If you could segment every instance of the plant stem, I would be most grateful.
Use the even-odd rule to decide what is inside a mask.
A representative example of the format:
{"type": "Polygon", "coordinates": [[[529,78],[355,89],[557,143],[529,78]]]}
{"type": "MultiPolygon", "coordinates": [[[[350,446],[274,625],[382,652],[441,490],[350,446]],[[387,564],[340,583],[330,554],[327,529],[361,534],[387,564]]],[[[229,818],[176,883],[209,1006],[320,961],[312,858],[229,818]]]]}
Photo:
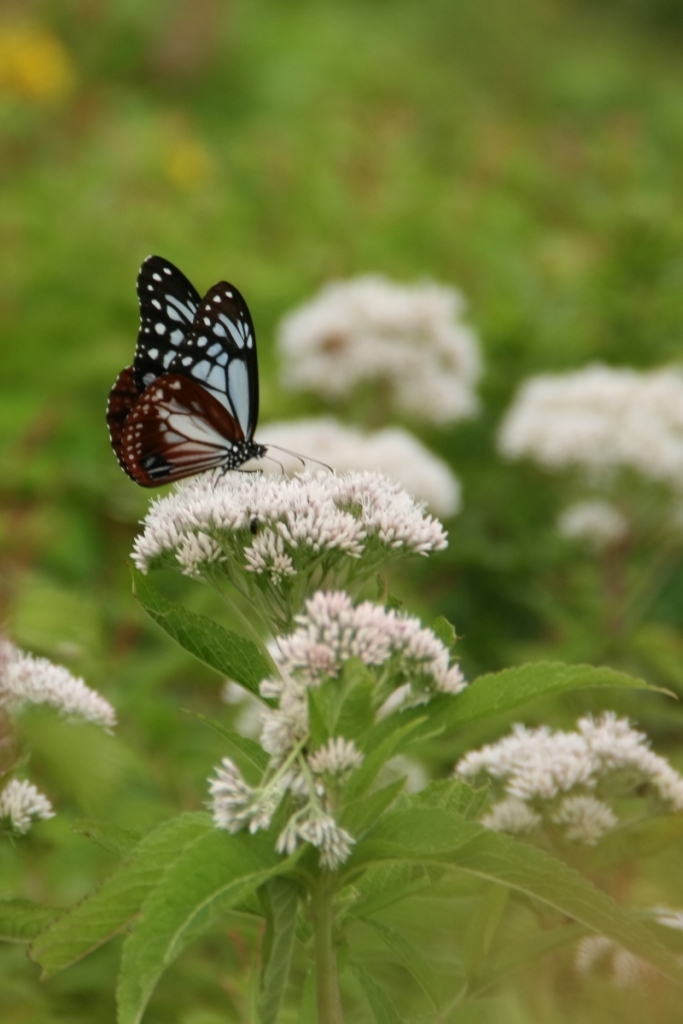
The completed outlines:
{"type": "Polygon", "coordinates": [[[311,913],[314,936],[314,952],[316,987],[317,1024],[344,1024],[338,983],[336,952],[333,941],[333,923],[334,919],[333,904],[336,887],[336,875],[330,871],[320,875],[312,897],[311,913]]]}

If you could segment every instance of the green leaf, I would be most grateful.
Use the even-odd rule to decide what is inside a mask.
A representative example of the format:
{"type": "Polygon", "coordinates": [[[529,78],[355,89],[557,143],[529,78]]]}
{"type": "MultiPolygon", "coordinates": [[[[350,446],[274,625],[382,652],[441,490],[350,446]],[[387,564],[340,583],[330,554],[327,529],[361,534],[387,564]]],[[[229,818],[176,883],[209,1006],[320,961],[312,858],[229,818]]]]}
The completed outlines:
{"type": "Polygon", "coordinates": [[[367,999],[375,1024],[403,1024],[396,1008],[369,972],[356,963],[350,963],[349,966],[358,979],[367,999]]]}
{"type": "Polygon", "coordinates": [[[457,777],[432,781],[422,790],[410,797],[411,804],[441,808],[459,814],[467,820],[477,820],[486,801],[488,793],[487,788],[475,789],[457,777]]]}
{"type": "Polygon", "coordinates": [[[432,630],[440,641],[450,650],[454,647],[458,638],[454,627],[444,616],[438,616],[432,624],[432,630]]]}
{"type": "Polygon", "coordinates": [[[436,1010],[438,1006],[437,993],[438,989],[437,980],[433,970],[419,950],[395,929],[380,921],[364,918],[364,923],[372,928],[382,939],[387,946],[402,962],[423,990],[436,1010]]]}
{"type": "Polygon", "coordinates": [[[450,813],[429,808],[413,808],[387,812],[365,838],[359,842],[346,866],[348,875],[371,862],[412,860],[424,863],[449,864],[476,877],[501,884],[538,900],[613,941],[646,960],[679,985],[683,985],[683,966],[656,938],[648,926],[621,908],[605,894],[567,865],[544,851],[506,835],[487,830],[473,822],[468,822],[450,813]]]}
{"type": "Polygon", "coordinates": [[[373,677],[368,668],[358,659],[352,659],[345,663],[342,674],[348,685],[337,722],[337,733],[351,739],[357,739],[367,733],[369,725],[374,721],[373,697],[376,691],[376,685],[373,677]]]}
{"type": "Polygon", "coordinates": [[[356,918],[365,918],[409,897],[425,891],[431,886],[430,877],[422,866],[407,862],[383,863],[369,868],[353,885],[355,899],[344,908],[344,916],[356,918]]]}
{"type": "Polygon", "coordinates": [[[442,700],[439,717],[445,728],[453,728],[475,720],[512,709],[534,698],[576,689],[600,687],[660,690],[648,685],[645,681],[606,667],[597,668],[589,665],[566,665],[562,663],[534,663],[478,677],[464,690],[454,698],[442,700]]]}
{"type": "Polygon", "coordinates": [[[132,567],[134,594],[154,621],[185,650],[224,676],[234,680],[258,696],[260,681],[273,675],[274,667],[265,654],[254,642],[219,625],[208,618],[190,611],[164,598],[151,583],[148,577],[132,567]]]}
{"type": "Polygon", "coordinates": [[[544,955],[575,942],[586,934],[587,928],[580,924],[566,924],[547,929],[527,939],[516,941],[512,950],[496,958],[484,968],[468,990],[470,998],[477,996],[485,990],[526,965],[534,962],[544,955]]]}
{"type": "Polygon", "coordinates": [[[405,785],[405,778],[401,778],[378,790],[365,797],[360,798],[345,805],[340,816],[340,824],[356,838],[361,836],[395,800],[405,785]]]}
{"type": "Polygon", "coordinates": [[[384,860],[409,860],[425,862],[445,860],[461,845],[469,842],[483,831],[483,827],[460,816],[436,808],[415,806],[386,812],[364,838],[358,842],[346,867],[350,873],[368,862],[384,860]]]}
{"type": "Polygon", "coordinates": [[[367,752],[361,765],[350,776],[343,790],[343,801],[351,801],[363,795],[371,786],[382,767],[393,755],[396,749],[402,741],[422,724],[422,718],[404,723],[396,722],[392,733],[384,738],[377,746],[365,746],[367,752]]]}
{"type": "Polygon", "coordinates": [[[467,977],[471,979],[476,977],[489,952],[491,944],[502,919],[508,900],[510,892],[509,888],[498,885],[490,885],[478,903],[467,924],[464,943],[464,961],[467,977]]]}
{"type": "Polygon", "coordinates": [[[118,993],[118,1024],[138,1024],[159,977],[181,951],[213,925],[223,914],[273,876],[287,871],[296,858],[283,859],[275,853],[272,836],[267,834],[253,836],[247,833],[230,834],[214,828],[185,850],[168,869],[143,906],[140,917],[124,945],[118,993]]]}
{"type": "Polygon", "coordinates": [[[313,749],[317,749],[324,745],[329,738],[330,734],[325,718],[324,709],[321,704],[317,688],[309,687],[307,691],[308,715],[310,739],[313,749]]]}
{"type": "Polygon", "coordinates": [[[315,980],[313,972],[309,971],[306,976],[303,987],[299,1010],[298,1024],[318,1024],[317,1019],[315,980]]]}
{"type": "Polygon", "coordinates": [[[29,956],[43,967],[43,976],[48,977],[89,953],[124,928],[139,911],[144,901],[161,878],[167,865],[180,855],[187,844],[196,840],[208,831],[214,832],[213,824],[208,814],[185,814],[162,824],[142,839],[128,859],[91,895],[48,927],[32,943],[29,956]]]}
{"type": "Polygon", "coordinates": [[[142,838],[142,834],[110,823],[84,819],[80,819],[73,822],[71,826],[73,832],[92,841],[108,852],[122,858],[128,856],[142,838]]]}
{"type": "Polygon", "coordinates": [[[267,910],[267,925],[264,947],[267,951],[258,1003],[258,1024],[277,1024],[280,1010],[289,973],[297,920],[298,892],[296,885],[288,879],[276,877],[264,885],[262,891],[267,910]]]}
{"type": "Polygon", "coordinates": [[[612,899],[567,865],[544,851],[500,833],[482,829],[480,834],[456,849],[447,859],[451,864],[475,876],[505,885],[545,903],[590,929],[610,938],[620,945],[646,960],[679,985],[683,985],[683,966],[655,937],[650,928],[616,904],[612,899]]]}
{"type": "Polygon", "coordinates": [[[8,942],[29,942],[54,920],[59,912],[53,909],[21,899],[0,900],[0,940],[8,942]]]}
{"type": "Polygon", "coordinates": [[[605,835],[590,853],[590,866],[602,869],[627,860],[641,861],[667,848],[678,846],[683,838],[683,815],[677,813],[637,821],[605,835]]]}
{"type": "Polygon", "coordinates": [[[249,782],[256,783],[260,780],[269,763],[269,756],[257,742],[242,735],[228,728],[218,721],[198,713],[192,714],[205,723],[225,739],[229,748],[229,752],[249,782]]]}

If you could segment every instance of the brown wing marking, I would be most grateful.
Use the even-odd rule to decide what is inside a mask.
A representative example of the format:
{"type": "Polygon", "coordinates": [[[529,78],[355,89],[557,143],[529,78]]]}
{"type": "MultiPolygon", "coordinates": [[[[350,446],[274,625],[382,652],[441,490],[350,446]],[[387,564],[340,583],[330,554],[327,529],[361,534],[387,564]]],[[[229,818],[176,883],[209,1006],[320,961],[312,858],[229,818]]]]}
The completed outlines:
{"type": "Polygon", "coordinates": [[[110,392],[107,405],[106,418],[112,446],[118,461],[120,465],[128,475],[135,479],[125,462],[122,451],[122,441],[125,423],[130,413],[139,399],[139,395],[135,383],[133,367],[129,366],[122,370],[110,392]]]}
{"type": "Polygon", "coordinates": [[[201,384],[181,375],[167,374],[150,384],[140,396],[124,423],[121,446],[126,471],[139,485],[151,487],[183,478],[222,465],[234,445],[244,440],[244,434],[238,422],[201,384]]]}

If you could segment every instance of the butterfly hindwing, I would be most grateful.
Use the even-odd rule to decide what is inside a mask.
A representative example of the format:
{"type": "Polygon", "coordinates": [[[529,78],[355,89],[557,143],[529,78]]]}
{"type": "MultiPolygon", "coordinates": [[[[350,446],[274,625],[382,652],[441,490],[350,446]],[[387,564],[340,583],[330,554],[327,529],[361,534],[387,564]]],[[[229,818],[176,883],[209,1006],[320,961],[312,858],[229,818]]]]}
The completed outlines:
{"type": "Polygon", "coordinates": [[[168,374],[153,382],[143,393],[126,419],[122,434],[121,445],[122,458],[130,475],[142,486],[154,486],[220,466],[235,468],[245,461],[243,454],[244,437],[239,424],[215,398],[200,384],[185,376],[168,374]]]}
{"type": "Polygon", "coordinates": [[[250,440],[253,435],[258,415],[258,377],[254,328],[246,302],[234,286],[226,282],[219,282],[208,291],[197,310],[191,333],[170,365],[169,372],[187,376],[203,385],[240,425],[245,437],[250,440]]]}
{"type": "Polygon", "coordinates": [[[140,308],[140,326],[134,362],[135,382],[140,393],[155,379],[167,373],[171,363],[189,335],[201,299],[196,290],[186,277],[172,263],[158,256],[150,256],[142,263],[137,280],[137,291],[140,308]]]}
{"type": "Polygon", "coordinates": [[[128,467],[122,454],[122,441],[125,424],[132,410],[138,401],[139,395],[135,382],[133,366],[129,366],[122,370],[110,392],[107,407],[106,417],[113,449],[120,465],[128,475],[135,479],[128,467]]]}

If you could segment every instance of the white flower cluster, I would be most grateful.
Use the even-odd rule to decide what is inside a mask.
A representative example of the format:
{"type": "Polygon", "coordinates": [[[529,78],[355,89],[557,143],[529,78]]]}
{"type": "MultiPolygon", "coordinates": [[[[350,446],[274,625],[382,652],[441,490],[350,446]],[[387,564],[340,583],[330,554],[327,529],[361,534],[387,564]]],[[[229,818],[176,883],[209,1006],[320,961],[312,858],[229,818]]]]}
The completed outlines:
{"type": "MultiPolygon", "coordinates": [[[[25,704],[46,704],[67,716],[92,722],[110,731],[116,724],[116,715],[111,705],[95,691],[87,687],[82,680],[71,675],[66,668],[54,665],[46,659],[24,653],[7,640],[0,637],[0,708],[11,714],[21,710],[25,704]]],[[[54,812],[49,800],[27,781],[14,779],[6,784],[0,795],[0,821],[12,832],[22,834],[28,831],[33,820],[51,818],[54,812]]]]}
{"type": "Polygon", "coordinates": [[[322,678],[338,676],[345,662],[351,658],[358,658],[367,666],[378,667],[399,656],[401,662],[399,671],[403,674],[424,677],[433,690],[454,694],[460,692],[466,684],[458,665],[449,665],[449,651],[431,630],[423,628],[417,618],[405,616],[368,600],[354,607],[348,593],[339,592],[319,592],[306,602],[305,613],[297,617],[298,628],[291,634],[278,639],[279,654],[277,658],[285,678],[295,676],[307,685],[313,685],[322,678]]]}
{"type": "Polygon", "coordinates": [[[24,780],[13,779],[5,787],[0,794],[0,819],[13,833],[24,834],[30,830],[33,819],[47,819],[54,816],[54,811],[50,802],[35,786],[24,780]]]}
{"type": "Polygon", "coordinates": [[[598,551],[622,540],[628,533],[628,523],[625,517],[610,503],[600,500],[586,500],[571,505],[562,512],[558,520],[558,532],[567,539],[584,541],[598,551]]]}
{"type": "Polygon", "coordinates": [[[0,639],[0,707],[17,708],[25,704],[46,704],[68,716],[82,719],[111,730],[116,724],[115,710],[100,694],[86,686],[82,679],[74,677],[65,667],[54,665],[46,659],[23,653],[8,641],[0,639]]]}
{"type": "Polygon", "coordinates": [[[278,702],[276,707],[263,707],[261,745],[270,756],[270,763],[259,788],[248,786],[234,763],[225,758],[210,786],[216,826],[234,832],[246,827],[252,832],[269,827],[274,813],[287,794],[291,813],[276,842],[278,852],[292,853],[302,841],[319,848],[321,866],[333,870],[347,859],[355,839],[336,822],[334,796],[344,778],[362,764],[364,755],[347,736],[333,735],[317,749],[310,749],[308,689],[336,680],[348,660],[355,657],[370,668],[375,684],[374,714],[378,714],[390,693],[402,690],[405,705],[411,691],[414,699],[422,701],[437,692],[456,694],[466,685],[459,668],[449,663],[449,651],[431,631],[422,628],[419,621],[366,601],[356,607],[344,592],[319,592],[306,602],[305,612],[296,619],[297,627],[292,634],[278,638],[276,658],[282,678],[261,682],[261,696],[278,702]]]}
{"type": "MultiPolygon", "coordinates": [[[[425,501],[436,515],[453,516],[460,508],[460,487],[459,482],[446,463],[431,452],[414,436],[401,427],[391,427],[369,434],[343,424],[331,417],[322,417],[296,421],[286,421],[267,424],[260,429],[259,439],[263,443],[300,453],[303,457],[323,462],[339,473],[351,470],[362,471],[378,471],[395,480],[418,500],[425,501]]],[[[294,473],[301,463],[291,455],[280,451],[275,454],[288,473],[294,473]]]]}
{"type": "Polygon", "coordinates": [[[153,502],[144,524],[144,532],[135,541],[133,556],[136,566],[145,573],[153,562],[168,552],[174,555],[185,574],[196,575],[206,566],[231,558],[233,566],[266,578],[275,584],[306,569],[322,555],[335,556],[341,561],[366,556],[370,547],[386,561],[387,556],[403,553],[424,554],[446,547],[444,527],[395,482],[375,472],[340,474],[302,472],[291,479],[233,472],[223,475],[207,474],[178,485],[175,492],[153,502]]]}
{"type": "Polygon", "coordinates": [[[502,786],[503,798],[495,802],[482,821],[489,828],[517,833],[533,830],[545,821],[559,826],[565,839],[592,844],[619,822],[614,810],[595,793],[610,797],[634,792],[645,784],[660,804],[672,811],[683,810],[683,779],[666,760],[651,751],[645,735],[633,729],[628,721],[608,712],[597,719],[587,716],[579,720],[575,732],[552,731],[547,727],[529,729],[519,724],[514,726],[512,733],[497,742],[465,755],[454,769],[459,776],[472,780],[483,778],[493,782],[494,789],[502,786]]]}
{"type": "Polygon", "coordinates": [[[339,785],[348,774],[362,763],[363,755],[350,740],[335,736],[322,747],[307,756],[303,752],[302,740],[283,764],[276,764],[269,780],[257,789],[248,786],[231,760],[224,757],[221,767],[216,768],[216,778],[209,780],[215,826],[234,833],[245,827],[252,833],[269,827],[274,813],[288,791],[291,797],[291,813],[276,842],[277,853],[292,854],[302,841],[319,849],[321,867],[335,871],[349,856],[355,839],[340,826],[330,812],[329,785],[339,785]]]}
{"type": "Polygon", "coordinates": [[[600,476],[619,468],[631,469],[650,479],[666,483],[679,490],[683,489],[683,373],[671,367],[647,372],[592,365],[578,371],[556,375],[541,375],[530,379],[522,387],[504,420],[499,434],[499,447],[502,454],[510,458],[526,457],[553,471],[574,467],[587,471],[593,476],[600,476]]]}
{"type": "Polygon", "coordinates": [[[358,384],[369,381],[386,383],[398,410],[418,419],[436,423],[445,423],[473,415],[478,408],[474,389],[480,373],[480,357],[476,335],[460,320],[465,301],[454,289],[427,283],[404,287],[379,276],[365,276],[350,281],[327,284],[315,299],[289,313],[279,326],[278,343],[284,364],[283,383],[293,388],[311,390],[328,399],[346,398],[358,384]]]}

